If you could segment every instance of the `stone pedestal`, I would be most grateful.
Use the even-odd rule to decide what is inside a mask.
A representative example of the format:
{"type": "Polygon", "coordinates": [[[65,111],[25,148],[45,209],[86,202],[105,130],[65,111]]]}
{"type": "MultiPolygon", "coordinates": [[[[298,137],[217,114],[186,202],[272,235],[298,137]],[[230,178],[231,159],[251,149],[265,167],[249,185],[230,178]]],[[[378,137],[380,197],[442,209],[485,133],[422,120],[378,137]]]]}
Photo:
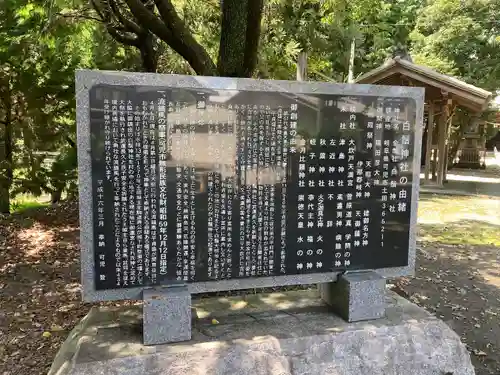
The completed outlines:
{"type": "Polygon", "coordinates": [[[143,293],[143,337],[145,345],[149,345],[170,343],[174,342],[187,341],[191,339],[191,295],[187,286],[174,286],[176,287],[146,289],[143,293]]]}
{"type": "Polygon", "coordinates": [[[193,303],[196,313],[191,340],[187,342],[148,346],[143,345],[142,336],[137,328],[141,325],[141,308],[128,307],[115,310],[93,308],[64,344],[55,359],[49,375],[396,375],[407,374],[430,375],[475,375],[468,352],[458,336],[443,322],[419,307],[391,292],[387,292],[385,317],[376,320],[350,323],[332,313],[330,308],[319,299],[316,290],[309,290],[240,297],[204,299],[193,303]],[[219,323],[213,324],[213,317],[219,323]]]}
{"type": "Polygon", "coordinates": [[[376,319],[383,317],[385,313],[385,279],[373,271],[361,271],[341,275],[337,281],[338,282],[319,284],[319,290],[321,298],[337,313],[343,318],[349,322],[376,319]]]}

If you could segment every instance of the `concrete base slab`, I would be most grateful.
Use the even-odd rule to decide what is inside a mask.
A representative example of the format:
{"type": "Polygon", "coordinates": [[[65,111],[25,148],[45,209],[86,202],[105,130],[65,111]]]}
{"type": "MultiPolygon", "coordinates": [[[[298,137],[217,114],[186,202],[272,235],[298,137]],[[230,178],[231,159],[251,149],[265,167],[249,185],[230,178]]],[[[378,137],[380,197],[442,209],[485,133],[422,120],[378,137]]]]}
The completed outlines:
{"type": "Polygon", "coordinates": [[[398,375],[402,374],[423,375],[474,375],[469,354],[457,335],[443,322],[419,307],[391,292],[386,293],[386,310],[383,318],[366,322],[349,323],[332,313],[327,305],[319,299],[317,290],[309,290],[226,298],[192,299],[196,312],[191,341],[152,346],[143,346],[141,331],[141,307],[130,307],[114,310],[93,308],[67,340],[56,357],[49,374],[54,375],[307,375],[398,375]]]}

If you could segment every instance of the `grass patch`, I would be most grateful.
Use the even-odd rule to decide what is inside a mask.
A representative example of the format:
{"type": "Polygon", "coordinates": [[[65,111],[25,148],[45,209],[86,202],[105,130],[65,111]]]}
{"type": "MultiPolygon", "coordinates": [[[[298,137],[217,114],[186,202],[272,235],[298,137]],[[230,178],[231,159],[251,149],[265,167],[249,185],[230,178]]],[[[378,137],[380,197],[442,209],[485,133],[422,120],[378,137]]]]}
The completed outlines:
{"type": "Polygon", "coordinates": [[[428,195],[423,194],[419,202],[418,218],[419,224],[418,232],[420,240],[431,242],[436,242],[448,244],[475,245],[500,246],[500,199],[494,198],[454,196],[428,195]]]}
{"type": "Polygon", "coordinates": [[[10,207],[10,213],[20,213],[24,211],[45,207],[49,206],[50,203],[46,200],[45,200],[31,196],[26,196],[22,195],[15,198],[11,200],[10,207]]]}
{"type": "Polygon", "coordinates": [[[468,245],[472,245],[495,246],[500,247],[500,227],[496,225],[492,225],[487,223],[474,221],[463,221],[465,222],[445,225],[427,224],[420,224],[418,230],[420,240],[427,242],[434,242],[447,244],[468,245]]]}

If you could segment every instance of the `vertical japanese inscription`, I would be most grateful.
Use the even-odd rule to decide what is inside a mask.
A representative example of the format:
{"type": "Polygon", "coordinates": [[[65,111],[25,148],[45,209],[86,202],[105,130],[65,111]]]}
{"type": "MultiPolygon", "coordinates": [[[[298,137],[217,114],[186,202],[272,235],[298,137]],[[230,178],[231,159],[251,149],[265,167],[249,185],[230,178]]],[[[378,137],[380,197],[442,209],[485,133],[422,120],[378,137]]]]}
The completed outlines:
{"type": "Polygon", "coordinates": [[[104,139],[104,177],[97,180],[96,196],[97,214],[97,225],[95,230],[97,239],[96,256],[96,275],[99,281],[103,282],[106,281],[106,262],[110,260],[105,251],[106,247],[106,241],[112,241],[108,234],[107,236],[105,225],[106,220],[105,209],[105,204],[104,200],[105,196],[105,185],[104,181],[108,182],[112,181],[113,168],[111,156],[111,149],[112,145],[110,101],[106,96],[103,100],[104,139]]]}
{"type": "Polygon", "coordinates": [[[151,170],[150,159],[150,117],[148,107],[148,100],[142,100],[141,114],[143,133],[143,150],[142,154],[143,160],[143,215],[144,241],[144,251],[143,255],[144,263],[144,277],[149,280],[151,277],[151,243],[152,245],[151,236],[151,195],[150,197],[151,191],[150,187],[151,181],[150,175],[151,170]]]}
{"type": "Polygon", "coordinates": [[[144,285],[144,244],[145,240],[144,231],[144,187],[142,182],[144,174],[143,160],[144,150],[143,123],[143,119],[144,115],[141,109],[140,103],[137,101],[131,105],[134,109],[134,150],[133,154],[135,162],[135,176],[134,180],[135,188],[135,206],[136,210],[135,219],[136,228],[135,233],[135,251],[136,255],[137,283],[139,285],[144,285]]]}
{"type": "Polygon", "coordinates": [[[175,239],[176,249],[176,279],[180,281],[184,279],[183,248],[183,222],[182,218],[183,206],[183,177],[182,155],[183,151],[182,147],[183,137],[183,118],[181,115],[181,111],[186,111],[186,106],[178,101],[169,104],[169,111],[175,116],[174,133],[174,152],[173,152],[175,163],[175,203],[176,207],[175,214],[175,227],[176,235],[175,239]]]}
{"type": "Polygon", "coordinates": [[[325,95],[299,96],[249,92],[209,94],[195,90],[162,88],[149,90],[111,87],[96,88],[91,94],[91,119],[93,167],[95,280],[97,289],[119,288],[175,282],[190,282],[340,270],[400,266],[407,262],[413,160],[415,108],[408,99],[325,95]]]}
{"type": "Polygon", "coordinates": [[[127,160],[127,190],[128,210],[127,214],[128,218],[128,235],[127,240],[129,252],[128,251],[129,263],[129,284],[132,286],[137,284],[137,245],[135,241],[137,234],[136,230],[137,226],[136,217],[136,204],[135,159],[134,152],[135,148],[134,123],[134,110],[131,99],[127,99],[124,111],[126,114],[127,146],[126,150],[127,160]]]}
{"type": "Polygon", "coordinates": [[[129,227],[129,207],[128,184],[128,177],[127,142],[128,138],[127,129],[125,100],[121,99],[117,101],[118,103],[118,119],[119,139],[118,137],[120,155],[119,153],[120,172],[118,176],[119,182],[119,187],[120,195],[119,199],[120,211],[120,220],[121,226],[120,230],[121,236],[121,259],[122,281],[124,287],[129,286],[129,278],[130,274],[129,265],[129,235],[128,231],[129,227]]]}
{"type": "Polygon", "coordinates": [[[150,238],[151,242],[150,255],[150,274],[152,284],[156,284],[157,272],[158,251],[157,244],[158,240],[157,235],[157,215],[158,211],[157,200],[158,202],[157,189],[158,174],[157,165],[157,150],[158,146],[157,135],[157,103],[152,98],[149,103],[149,157],[150,159],[149,164],[150,168],[149,169],[150,207],[150,238]]]}
{"type": "Polygon", "coordinates": [[[232,279],[233,250],[233,213],[236,206],[233,210],[233,202],[235,202],[235,184],[237,180],[237,172],[236,168],[237,162],[234,157],[237,151],[237,144],[233,144],[236,139],[236,113],[235,108],[231,105],[229,105],[227,115],[227,133],[230,137],[227,146],[227,154],[229,155],[225,171],[226,171],[226,197],[224,205],[224,208],[226,216],[226,229],[224,234],[226,242],[226,248],[224,258],[224,278],[228,279],[232,279]]]}
{"type": "MultiPolygon", "coordinates": [[[[281,189],[280,226],[280,274],[286,274],[286,256],[287,234],[287,218],[286,214],[287,210],[287,174],[282,172],[280,181],[281,189]]],[[[278,168],[282,169],[284,172],[287,170],[289,138],[288,137],[289,125],[287,122],[289,118],[287,109],[284,112],[280,106],[278,109],[278,128],[281,128],[281,142],[278,146],[277,151],[280,156],[281,154],[281,165],[278,164],[278,168]]]]}
{"type": "Polygon", "coordinates": [[[167,118],[166,120],[167,113],[166,100],[163,94],[158,100],[158,191],[158,239],[159,269],[159,274],[162,276],[167,275],[168,265],[168,217],[167,196],[168,192],[167,177],[167,157],[169,153],[168,135],[167,118]]]}
{"type": "Polygon", "coordinates": [[[112,110],[111,114],[112,118],[113,144],[113,180],[114,202],[113,216],[114,220],[115,257],[116,283],[116,287],[121,287],[124,279],[123,275],[124,271],[122,267],[123,249],[122,239],[123,235],[121,231],[122,211],[122,206],[121,201],[122,191],[120,175],[121,175],[121,162],[120,158],[121,148],[120,144],[122,140],[121,132],[118,120],[118,102],[115,98],[111,100],[112,106],[111,105],[112,110]]]}

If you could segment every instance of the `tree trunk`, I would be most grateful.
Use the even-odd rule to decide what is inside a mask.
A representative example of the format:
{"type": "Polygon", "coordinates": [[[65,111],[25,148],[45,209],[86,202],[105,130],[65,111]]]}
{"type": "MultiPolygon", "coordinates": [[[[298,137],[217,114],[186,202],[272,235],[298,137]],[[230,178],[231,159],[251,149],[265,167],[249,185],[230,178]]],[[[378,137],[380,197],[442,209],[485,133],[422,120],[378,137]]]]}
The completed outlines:
{"type": "Polygon", "coordinates": [[[139,36],[139,48],[141,56],[142,66],[143,71],[153,73],[157,72],[158,54],[154,47],[155,42],[154,39],[154,35],[148,31],[146,31],[145,34],[139,36]]]}
{"type": "Polygon", "coordinates": [[[55,204],[59,203],[62,197],[62,195],[63,189],[55,189],[51,194],[51,204],[55,204]]]}
{"type": "Polygon", "coordinates": [[[251,77],[256,69],[258,58],[258,49],[261,31],[261,25],[263,13],[263,0],[251,0],[248,4],[247,13],[248,11],[246,30],[246,44],[243,67],[244,67],[241,77],[251,77]]]}
{"type": "MultiPolygon", "coordinates": [[[[252,77],[257,64],[257,54],[263,8],[263,0],[221,0],[222,14],[221,33],[219,51],[218,65],[216,66],[206,49],[201,46],[177,13],[172,0],[154,0],[147,2],[140,0],[123,0],[134,19],[133,28],[140,28],[148,30],[168,45],[188,62],[196,74],[208,76],[215,75],[233,77],[252,77]]],[[[141,49],[141,53],[144,57],[149,55],[146,51],[141,49]]],[[[147,65],[147,69],[151,69],[153,65],[147,65]]],[[[101,14],[104,19],[106,14],[101,14]]]]}
{"type": "Polygon", "coordinates": [[[0,131],[0,213],[7,214],[10,212],[10,189],[13,178],[13,139],[12,98],[10,88],[10,80],[7,76],[4,83],[4,91],[0,93],[2,95],[0,99],[2,101],[4,112],[4,119],[0,121],[0,125],[3,125],[3,132],[0,131]]]}
{"type": "Polygon", "coordinates": [[[307,58],[307,52],[300,52],[298,56],[297,63],[297,68],[296,77],[297,81],[306,81],[307,79],[307,63],[308,65],[307,58]]]}
{"type": "MultiPolygon", "coordinates": [[[[144,4],[141,0],[124,0],[135,19],[141,27],[149,30],[166,43],[186,60],[197,74],[210,76],[216,74],[216,67],[208,53],[196,40],[177,13],[174,6],[170,0],[154,0],[158,14],[150,9],[148,5],[153,3],[144,4]]],[[[259,2],[263,0],[256,0],[259,2]]]]}
{"type": "Polygon", "coordinates": [[[258,42],[260,34],[260,25],[262,16],[263,4],[263,0],[224,0],[222,4],[222,19],[220,44],[217,70],[219,75],[229,77],[251,77],[255,69],[257,62],[257,56],[258,42]]]}
{"type": "Polygon", "coordinates": [[[460,142],[459,140],[451,144],[451,145],[448,149],[448,153],[447,157],[448,163],[447,162],[448,170],[449,170],[453,168],[453,162],[457,154],[459,147],[460,142]]]}

